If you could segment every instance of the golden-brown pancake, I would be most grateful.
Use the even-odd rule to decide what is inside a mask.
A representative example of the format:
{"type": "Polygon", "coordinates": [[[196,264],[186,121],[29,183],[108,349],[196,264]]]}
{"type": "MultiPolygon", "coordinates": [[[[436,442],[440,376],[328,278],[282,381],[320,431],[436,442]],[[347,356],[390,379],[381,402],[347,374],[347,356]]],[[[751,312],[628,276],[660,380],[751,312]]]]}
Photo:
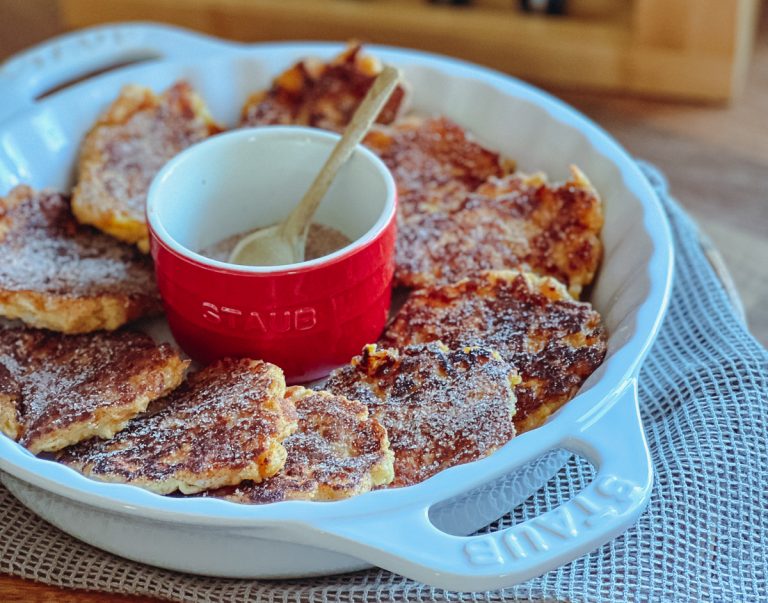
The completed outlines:
{"type": "Polygon", "coordinates": [[[242,503],[265,503],[289,500],[336,500],[364,493],[377,486],[388,484],[394,478],[393,459],[386,431],[376,419],[370,417],[365,404],[323,391],[314,391],[298,386],[287,389],[286,398],[295,406],[298,417],[298,430],[283,442],[287,452],[286,464],[278,474],[257,484],[249,481],[236,486],[208,492],[206,496],[219,497],[242,503]]]}
{"type": "Polygon", "coordinates": [[[145,219],[146,196],[152,179],[168,160],[186,148],[222,130],[213,120],[204,103],[187,82],[180,81],[159,96],[150,89],[135,85],[125,86],[118,97],[87,134],[81,148],[77,174],[77,184],[73,192],[73,212],[80,222],[92,225],[121,240],[138,244],[142,251],[148,251],[148,234],[145,219]]]}
{"type": "Polygon", "coordinates": [[[386,428],[395,458],[395,476],[392,487],[415,484],[446,468],[478,459],[491,453],[515,435],[512,418],[515,412],[515,398],[512,387],[520,380],[514,369],[495,352],[486,347],[469,347],[450,350],[437,341],[424,345],[407,346],[401,349],[379,349],[375,344],[367,346],[350,364],[333,372],[326,385],[327,390],[367,404],[371,415],[386,428]]]}
{"type": "Polygon", "coordinates": [[[492,178],[467,197],[456,211],[439,211],[413,216],[399,226],[396,259],[396,277],[401,284],[411,287],[420,287],[454,282],[483,270],[520,268],[538,274],[552,276],[566,284],[572,295],[578,297],[583,287],[592,282],[601,257],[602,247],[599,235],[603,220],[600,198],[583,173],[572,166],[572,177],[563,184],[549,185],[541,175],[530,176],[512,175],[501,178],[492,178]]]}
{"type": "Polygon", "coordinates": [[[297,429],[295,408],[284,400],[285,384],[282,370],[263,361],[223,359],[189,376],[186,382],[168,396],[153,404],[146,415],[137,418],[111,440],[90,440],[62,452],[58,459],[95,480],[133,484],[163,495],[177,491],[187,494],[239,483],[247,479],[258,482],[277,473],[284,465],[286,454],[282,441],[297,429]]]}
{"type": "Polygon", "coordinates": [[[17,186],[4,198],[0,199],[0,316],[19,318],[29,325],[70,333],[79,333],[102,329],[112,330],[131,320],[160,312],[161,307],[151,261],[135,249],[91,228],[79,225],[71,213],[67,196],[48,190],[37,192],[26,186],[17,186]]]}
{"type": "Polygon", "coordinates": [[[393,174],[398,190],[398,215],[403,220],[411,216],[438,211],[453,211],[463,203],[467,195],[490,178],[501,176],[511,167],[511,162],[502,159],[499,154],[484,147],[474,140],[462,127],[445,117],[410,117],[398,121],[390,126],[380,126],[372,130],[366,137],[365,144],[377,153],[393,174]]]}
{"type": "Polygon", "coordinates": [[[583,382],[601,363],[606,352],[606,338],[600,315],[587,303],[574,300],[562,284],[551,278],[515,271],[491,271],[452,285],[413,292],[382,338],[382,345],[399,347],[439,340],[451,347],[485,345],[496,349],[502,357],[518,370],[522,381],[516,388],[517,408],[514,422],[519,434],[542,424],[547,417],[575,395],[583,382]]]}
{"type": "Polygon", "coordinates": [[[158,345],[146,335],[131,332],[99,333],[69,336],[33,329],[0,329],[0,429],[36,454],[45,451],[55,451],[92,437],[110,438],[135,416],[145,410],[150,402],[174,389],[181,382],[187,363],[167,344],[158,345]]]}
{"type": "MultiPolygon", "coordinates": [[[[303,125],[338,131],[344,129],[381,69],[380,61],[362,52],[360,44],[355,43],[349,45],[341,54],[328,63],[307,59],[300,61],[277,77],[269,89],[255,93],[248,98],[242,110],[241,126],[278,125],[303,125]]],[[[390,123],[397,117],[403,104],[405,91],[402,85],[397,87],[377,118],[378,123],[390,123]]]]}
{"type": "Polygon", "coordinates": [[[0,433],[3,433],[15,440],[20,436],[22,427],[19,412],[19,405],[21,398],[21,390],[20,386],[8,369],[2,364],[0,364],[0,433]]]}

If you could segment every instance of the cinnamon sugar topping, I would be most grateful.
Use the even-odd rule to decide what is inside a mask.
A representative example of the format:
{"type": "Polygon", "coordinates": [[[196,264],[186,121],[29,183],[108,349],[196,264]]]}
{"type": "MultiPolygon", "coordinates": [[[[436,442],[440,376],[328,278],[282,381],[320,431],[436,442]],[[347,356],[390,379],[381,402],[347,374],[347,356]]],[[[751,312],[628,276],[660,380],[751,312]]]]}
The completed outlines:
{"type": "Polygon", "coordinates": [[[8,291],[31,291],[75,297],[111,294],[141,299],[148,306],[159,309],[159,297],[156,291],[151,261],[131,247],[76,222],[70,211],[69,197],[50,190],[36,192],[25,186],[18,186],[4,199],[0,199],[0,265],[0,289],[8,291]]]}
{"type": "MultiPolygon", "coordinates": [[[[242,110],[241,125],[250,126],[283,124],[306,125],[331,130],[340,131],[344,129],[381,70],[379,62],[363,53],[359,44],[352,44],[328,64],[310,59],[302,60],[276,78],[270,89],[251,95],[242,110]]],[[[402,86],[398,86],[377,118],[378,123],[390,123],[398,116],[406,92],[402,86]]]]}
{"type": "Polygon", "coordinates": [[[78,167],[78,182],[73,194],[73,205],[76,216],[81,222],[93,225],[126,242],[137,243],[146,251],[148,246],[144,212],[147,192],[152,179],[168,160],[189,146],[221,131],[189,83],[180,81],[160,96],[141,86],[126,86],[114,102],[85,137],[78,167]]]}
{"type": "Polygon", "coordinates": [[[492,178],[467,195],[455,207],[414,216],[400,225],[397,247],[397,279],[407,286],[423,286],[455,282],[466,276],[473,276],[482,270],[519,268],[554,277],[566,284],[575,297],[593,280],[602,252],[599,233],[603,220],[600,199],[584,175],[574,166],[572,179],[562,185],[549,185],[539,176],[510,175],[503,178],[492,178]]]}
{"type": "Polygon", "coordinates": [[[281,442],[298,428],[293,405],[283,400],[286,385],[279,367],[261,361],[224,359],[190,375],[185,383],[166,398],[155,402],[145,416],[138,417],[112,439],[107,441],[91,440],[62,452],[60,460],[92,478],[104,481],[129,483],[163,494],[174,492],[192,493],[228,485],[234,485],[248,479],[258,482],[273,475],[282,468],[287,454],[281,442]]]}
{"type": "Polygon", "coordinates": [[[391,126],[374,128],[366,137],[365,144],[377,153],[393,174],[398,189],[398,213],[401,219],[406,219],[413,215],[438,211],[452,211],[462,203],[468,194],[491,177],[504,175],[507,167],[499,154],[481,146],[459,125],[444,117],[422,118],[418,116],[400,120],[391,126]]]}
{"type": "Polygon", "coordinates": [[[371,415],[386,428],[395,457],[395,478],[391,486],[403,486],[417,483],[446,468],[478,459],[492,452],[515,435],[512,419],[515,411],[515,398],[512,387],[518,380],[515,370],[489,348],[469,347],[450,350],[437,341],[428,344],[408,346],[399,350],[378,348],[370,344],[351,364],[332,373],[325,387],[330,391],[367,404],[371,415]]]}
{"type": "Polygon", "coordinates": [[[514,423],[520,433],[538,425],[551,413],[574,396],[583,382],[601,363],[606,352],[606,338],[599,314],[587,303],[573,300],[562,285],[553,279],[515,271],[485,273],[455,284],[413,293],[382,337],[382,345],[400,347],[440,340],[450,347],[484,345],[492,347],[520,373],[523,382],[516,387],[517,407],[514,423]]]}
{"type": "Polygon", "coordinates": [[[133,248],[88,227],[80,226],[71,215],[68,197],[52,191],[36,192],[26,186],[16,186],[0,204],[0,314],[9,318],[19,318],[30,325],[70,333],[79,333],[102,329],[114,329],[129,321],[159,312],[161,305],[155,283],[151,261],[133,248]]]}
{"type": "MultiPolygon", "coordinates": [[[[316,259],[330,254],[348,245],[352,242],[346,235],[334,228],[317,223],[311,223],[308,231],[305,249],[305,261],[316,259]]],[[[229,261],[229,257],[239,241],[250,234],[262,229],[261,228],[232,235],[199,251],[200,254],[212,259],[225,262],[229,261]]]]}
{"type": "Polygon", "coordinates": [[[34,452],[53,451],[94,436],[110,437],[136,415],[145,410],[149,402],[173,389],[181,381],[186,364],[167,344],[157,345],[146,335],[129,332],[66,336],[41,330],[21,329],[0,329],[0,368],[4,367],[17,392],[15,407],[20,427],[20,442],[34,452]]]}
{"type": "Polygon", "coordinates": [[[221,497],[240,503],[265,503],[286,500],[335,500],[363,493],[374,487],[390,482],[393,477],[393,458],[385,430],[376,419],[370,418],[366,405],[325,391],[313,391],[298,386],[287,389],[286,398],[295,405],[298,418],[298,431],[285,440],[284,445],[287,451],[286,465],[278,474],[259,483],[245,482],[236,487],[225,488],[206,493],[206,496],[221,497]]]}

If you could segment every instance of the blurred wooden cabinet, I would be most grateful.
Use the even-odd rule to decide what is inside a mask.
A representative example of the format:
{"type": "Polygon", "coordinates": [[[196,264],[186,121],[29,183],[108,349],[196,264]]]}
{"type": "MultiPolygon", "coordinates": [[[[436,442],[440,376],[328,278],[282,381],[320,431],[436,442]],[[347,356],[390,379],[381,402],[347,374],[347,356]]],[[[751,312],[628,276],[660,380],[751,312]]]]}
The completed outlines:
{"type": "Polygon", "coordinates": [[[760,0],[569,0],[567,16],[546,16],[521,13],[516,0],[477,0],[461,7],[415,0],[58,0],[61,15],[67,27],[80,27],[111,21],[151,19],[185,26],[232,39],[247,41],[290,39],[360,39],[367,41],[420,48],[476,61],[534,82],[569,87],[629,91],[648,95],[725,102],[742,88],[752,46],[760,0]]]}

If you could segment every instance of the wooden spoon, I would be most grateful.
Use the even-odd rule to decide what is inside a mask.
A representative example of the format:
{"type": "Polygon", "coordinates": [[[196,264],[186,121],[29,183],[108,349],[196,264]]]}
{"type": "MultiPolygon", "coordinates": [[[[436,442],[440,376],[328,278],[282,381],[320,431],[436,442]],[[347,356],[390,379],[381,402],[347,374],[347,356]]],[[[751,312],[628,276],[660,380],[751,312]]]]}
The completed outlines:
{"type": "Polygon", "coordinates": [[[366,96],[354,114],[343,134],[302,199],[285,220],[279,223],[256,231],[241,239],[230,254],[229,262],[242,265],[263,266],[273,266],[304,262],[307,235],[314,214],[335,178],[338,171],[347,161],[355,149],[356,145],[361,141],[388,100],[399,81],[401,75],[397,69],[385,66],[369,90],[366,96]]]}

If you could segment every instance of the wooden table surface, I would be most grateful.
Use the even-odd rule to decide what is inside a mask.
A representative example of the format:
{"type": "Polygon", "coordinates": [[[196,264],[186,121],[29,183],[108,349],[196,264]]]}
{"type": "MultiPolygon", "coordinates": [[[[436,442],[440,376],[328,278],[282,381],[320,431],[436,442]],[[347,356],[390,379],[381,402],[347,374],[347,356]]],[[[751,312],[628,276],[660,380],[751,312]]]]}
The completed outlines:
{"type": "MultiPolygon", "coordinates": [[[[768,10],[763,10],[761,29],[746,92],[728,107],[692,105],[560,90],[552,91],[605,127],[634,155],[655,162],[668,175],[673,193],[697,220],[717,245],[733,277],[745,306],[750,329],[765,346],[768,342],[768,182],[768,10]]],[[[4,0],[0,11],[0,58],[57,33],[60,29],[52,3],[45,0],[4,0]]],[[[150,602],[147,598],[109,596],[55,588],[7,576],[0,576],[0,602],[22,602],[93,603],[100,602],[150,602]]]]}

